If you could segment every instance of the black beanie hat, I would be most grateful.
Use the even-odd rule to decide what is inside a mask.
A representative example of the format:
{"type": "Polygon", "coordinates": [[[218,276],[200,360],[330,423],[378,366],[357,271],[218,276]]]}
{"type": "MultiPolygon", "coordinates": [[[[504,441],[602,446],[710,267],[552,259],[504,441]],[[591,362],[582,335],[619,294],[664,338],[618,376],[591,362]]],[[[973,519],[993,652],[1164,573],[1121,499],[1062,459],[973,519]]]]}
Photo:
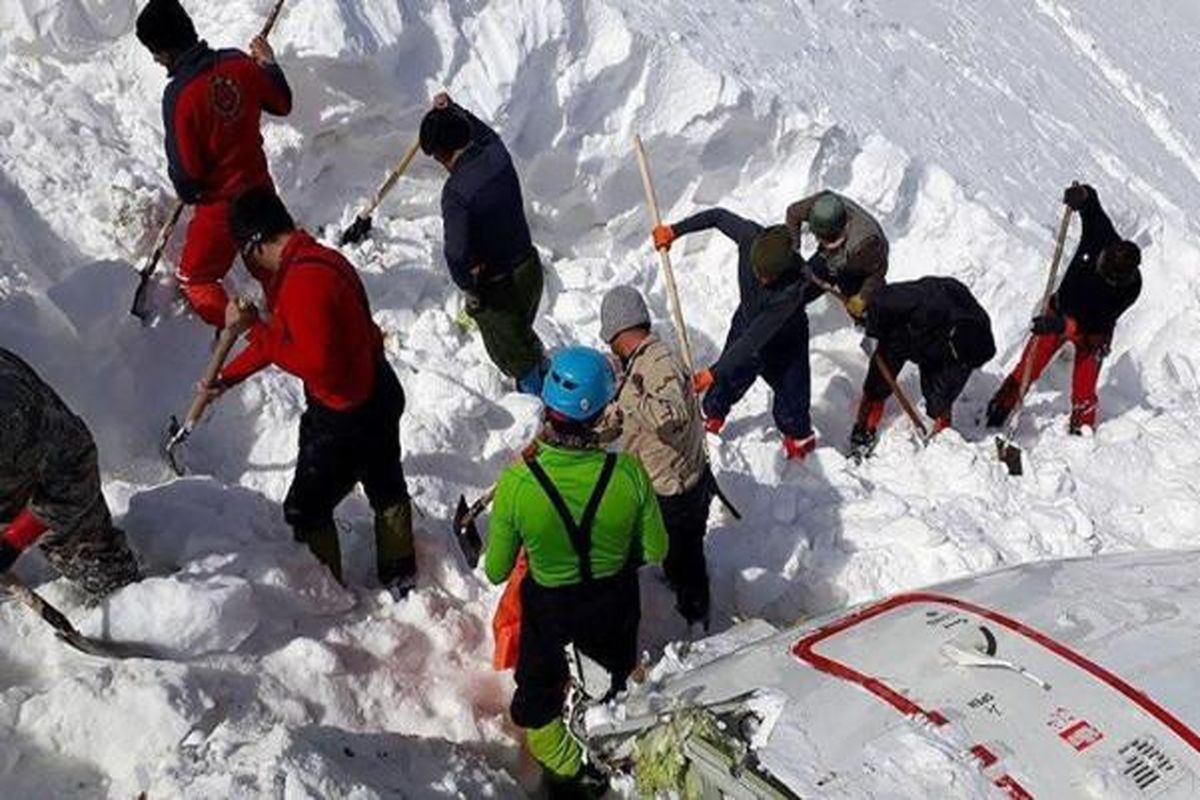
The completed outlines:
{"type": "Polygon", "coordinates": [[[446,156],[463,148],[470,142],[471,132],[470,123],[461,110],[453,107],[431,109],[422,120],[419,136],[421,148],[424,154],[430,156],[446,156]]]}
{"type": "Polygon", "coordinates": [[[137,38],[153,53],[180,52],[189,48],[199,40],[191,19],[178,0],[150,0],[137,18],[136,27],[137,38]]]}
{"type": "Polygon", "coordinates": [[[755,274],[760,278],[767,281],[776,281],[795,268],[796,262],[791,234],[787,226],[777,225],[765,229],[752,242],[750,256],[751,266],[755,274]]]}
{"type": "Polygon", "coordinates": [[[964,320],[957,323],[951,331],[951,345],[953,354],[958,362],[971,367],[978,367],[984,365],[993,358],[996,352],[994,340],[989,326],[972,320],[964,320]]]}
{"type": "Polygon", "coordinates": [[[295,223],[278,195],[271,188],[256,188],[247,191],[235,199],[229,210],[229,223],[231,236],[240,248],[244,248],[247,244],[268,241],[283,233],[289,232],[295,229],[295,223]]]}
{"type": "Polygon", "coordinates": [[[1132,284],[1138,276],[1138,268],[1141,263],[1141,251],[1138,245],[1130,241],[1121,241],[1109,245],[1102,250],[1096,266],[1097,272],[1103,280],[1114,286],[1120,287],[1132,284]]]}

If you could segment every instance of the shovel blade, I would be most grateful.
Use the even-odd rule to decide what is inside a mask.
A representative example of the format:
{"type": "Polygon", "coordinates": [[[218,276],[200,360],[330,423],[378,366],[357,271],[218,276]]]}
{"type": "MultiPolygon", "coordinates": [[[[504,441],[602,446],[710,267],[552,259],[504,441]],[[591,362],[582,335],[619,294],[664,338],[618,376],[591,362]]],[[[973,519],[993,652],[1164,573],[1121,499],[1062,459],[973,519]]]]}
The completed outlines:
{"type": "Polygon", "coordinates": [[[1021,448],[1012,442],[1002,437],[997,437],[996,442],[998,459],[1005,464],[1011,477],[1017,477],[1023,475],[1022,453],[1021,448]]]}
{"type": "Polygon", "coordinates": [[[372,220],[370,216],[357,216],[352,224],[345,229],[342,234],[340,240],[340,245],[354,244],[358,243],[367,238],[372,228],[372,220]]]}
{"type": "Polygon", "coordinates": [[[464,496],[460,496],[454,518],[454,534],[459,547],[469,568],[473,569],[477,566],[482,550],[482,541],[475,523],[475,517],[471,512],[464,496]]]}
{"type": "Polygon", "coordinates": [[[130,311],[131,314],[141,321],[144,326],[149,324],[152,320],[153,314],[150,308],[148,308],[148,299],[150,284],[150,274],[141,274],[138,285],[136,289],[130,311]]]}
{"type": "Polygon", "coordinates": [[[187,433],[176,417],[171,415],[167,429],[166,439],[163,449],[163,454],[173,473],[181,478],[185,473],[185,469],[177,454],[177,447],[187,439],[187,433]]]}

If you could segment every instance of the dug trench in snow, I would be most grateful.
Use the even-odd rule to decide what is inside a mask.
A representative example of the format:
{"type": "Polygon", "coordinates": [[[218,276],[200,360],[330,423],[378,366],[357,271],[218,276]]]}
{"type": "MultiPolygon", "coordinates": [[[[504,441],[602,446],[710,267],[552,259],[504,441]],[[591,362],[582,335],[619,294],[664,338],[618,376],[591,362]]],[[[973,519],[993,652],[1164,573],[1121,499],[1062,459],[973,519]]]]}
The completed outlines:
{"type": "MultiPolygon", "coordinates": [[[[1200,110],[1182,77],[1200,21],[1187,9],[1144,12],[1094,5],[1073,21],[1148,98],[1171,97],[1172,127],[1152,130],[1124,93],[1064,43],[1062,27],[1033,1],[991,7],[941,0],[928,10],[877,1],[845,4],[507,0],[483,5],[290,0],[273,38],[296,95],[296,114],[265,131],[275,179],[303,224],[333,241],[409,142],[432,93],[443,86],[503,132],[519,164],[535,236],[551,268],[539,331],[549,344],[598,343],[598,303],[606,288],[628,281],[644,291],[661,328],[669,331],[666,291],[648,243],[631,133],[643,135],[668,220],[717,203],[762,222],[781,221],[786,204],[827,183],[877,212],[892,240],[892,276],[951,275],[967,283],[993,315],[1003,353],[970,383],[956,411],[961,427],[919,453],[894,407],[873,461],[850,470],[842,454],[866,364],[840,310],[825,301],[811,308],[814,417],[823,445],[803,467],[782,463],[763,386],[752,390],[713,449],[718,474],[747,519],[714,518],[708,547],[719,627],[733,614],[784,623],[836,606],[1012,562],[1111,550],[1196,544],[1197,412],[1189,395],[1162,367],[1167,356],[1186,375],[1199,363],[1199,235],[1185,213],[1198,188],[1176,153],[1196,150],[1200,110]],[[1142,300],[1121,322],[1101,387],[1102,423],[1094,436],[1067,438],[1064,367],[1056,367],[1036,386],[1019,432],[1029,475],[1009,481],[975,419],[1016,352],[1048,258],[1061,188],[1078,177],[1098,185],[1119,226],[1145,246],[1148,280],[1142,300]]],[[[360,496],[340,508],[350,593],[341,591],[291,538],[277,510],[293,464],[300,386],[273,373],[226,397],[188,443],[192,479],[163,483],[159,422],[186,405],[210,345],[198,322],[174,316],[145,331],[127,313],[137,261],[169,207],[161,145],[161,72],[132,37],[132,5],[114,0],[69,3],[17,0],[0,9],[0,335],[37,365],[97,432],[113,510],[159,577],[86,614],[61,580],[37,587],[86,628],[169,644],[187,663],[104,667],[68,653],[9,603],[1,610],[2,728],[20,745],[0,757],[0,794],[21,793],[33,770],[58,787],[77,774],[93,795],[244,796],[290,789],[311,794],[516,795],[517,735],[505,716],[511,678],[491,672],[488,619],[498,594],[458,566],[447,532],[458,495],[477,496],[534,430],[537,403],[507,392],[474,335],[456,326],[460,302],[440,260],[439,167],[422,157],[376,213],[371,240],[346,252],[362,271],[410,403],[403,430],[406,469],[425,519],[417,521],[421,590],[401,605],[386,603],[370,589],[370,511],[360,496]],[[400,755],[386,764],[338,753],[341,741],[357,754],[380,745],[400,755]]],[[[698,364],[715,359],[733,308],[731,247],[718,237],[697,237],[674,254],[698,364]]],[[[270,3],[191,4],[200,32],[215,45],[245,45],[270,3]]],[[[646,574],[644,645],[652,653],[683,632],[667,589],[646,574]]],[[[51,576],[35,559],[19,568],[36,585],[51,576]]]]}

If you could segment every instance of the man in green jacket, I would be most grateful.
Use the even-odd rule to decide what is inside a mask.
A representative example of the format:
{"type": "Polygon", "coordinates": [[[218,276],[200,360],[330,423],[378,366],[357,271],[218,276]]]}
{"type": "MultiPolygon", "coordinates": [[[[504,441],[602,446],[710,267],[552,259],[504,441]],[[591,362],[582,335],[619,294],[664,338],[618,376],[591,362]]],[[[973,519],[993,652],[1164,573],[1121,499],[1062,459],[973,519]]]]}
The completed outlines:
{"type": "Polygon", "coordinates": [[[630,455],[606,453],[598,444],[597,423],[616,394],[616,378],[605,356],[589,347],[571,347],[559,352],[551,361],[542,394],[546,408],[544,428],[534,452],[500,474],[489,526],[484,571],[495,585],[506,581],[523,547],[530,571],[521,585],[521,630],[511,714],[514,722],[525,729],[530,752],[543,768],[549,797],[600,797],[608,786],[603,774],[583,764],[581,747],[571,736],[562,717],[569,674],[564,648],[572,644],[612,675],[610,695],[621,691],[636,664],[640,603],[637,567],[644,563],[661,563],[667,552],[667,537],[651,480],[640,462],[630,455]]]}

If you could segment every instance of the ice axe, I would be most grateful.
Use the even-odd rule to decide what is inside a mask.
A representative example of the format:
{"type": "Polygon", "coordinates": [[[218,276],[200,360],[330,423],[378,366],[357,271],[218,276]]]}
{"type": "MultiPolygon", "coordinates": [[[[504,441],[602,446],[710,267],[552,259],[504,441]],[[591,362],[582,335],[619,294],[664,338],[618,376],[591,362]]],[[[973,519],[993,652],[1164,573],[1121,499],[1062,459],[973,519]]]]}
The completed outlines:
{"type": "Polygon", "coordinates": [[[368,236],[372,228],[372,215],[400,178],[406,171],[420,148],[419,139],[415,139],[411,144],[401,159],[375,192],[366,206],[357,213],[355,220],[342,232],[339,244],[343,245],[361,242],[368,236]]]}
{"type": "MultiPolygon", "coordinates": [[[[164,449],[164,455],[173,472],[181,477],[186,472],[177,457],[176,449],[188,439],[212,400],[211,396],[205,391],[201,390],[195,396],[182,424],[175,416],[171,417],[168,427],[167,440],[164,449]]],[[[226,327],[221,333],[204,375],[202,386],[209,386],[215,381],[238,336],[236,332],[226,327]]]]}
{"type": "Polygon", "coordinates": [[[119,659],[134,658],[160,659],[165,656],[144,645],[89,638],[79,632],[66,616],[12,574],[2,574],[0,578],[0,587],[29,608],[54,629],[57,638],[79,652],[94,656],[119,659]]]}
{"type": "MultiPolygon", "coordinates": [[[[658,253],[669,296],[672,316],[679,340],[684,364],[689,376],[695,375],[695,371],[687,328],[685,323],[670,255],[668,248],[659,248],[658,253]]],[[[640,135],[634,134],[633,145],[641,176],[647,206],[653,227],[662,225],[662,218],[655,188],[647,157],[640,135]]],[[[741,519],[741,515],[718,485],[714,474],[712,481],[715,494],[735,519],[741,519]]],[[[691,392],[697,415],[701,414],[699,398],[691,392]]],[[[706,437],[704,443],[706,460],[710,462],[706,437]]]]}
{"type": "MultiPolygon", "coordinates": [[[[1025,396],[1031,382],[1033,358],[1026,358],[1022,371],[1018,394],[1013,411],[1010,414],[1004,430],[995,440],[999,460],[1005,464],[1010,475],[1015,477],[1023,475],[1022,451],[1015,441],[1015,437],[1025,396]]],[[[1056,286],[1058,272],[1071,219],[1072,209],[1068,206],[1064,210],[1060,224],[1048,279],[1038,309],[1038,315],[1049,314],[1052,296],[1056,286]]]]}
{"type": "MultiPolygon", "coordinates": [[[[928,428],[908,396],[899,383],[895,375],[879,351],[879,347],[869,348],[864,344],[864,350],[868,352],[872,362],[916,430],[923,445],[928,444],[930,437],[928,428]]],[[[853,319],[847,304],[849,299],[840,289],[810,273],[808,277],[812,283],[839,301],[853,319]]]]}
{"type": "Polygon", "coordinates": [[[491,487],[484,495],[468,506],[465,496],[460,495],[453,522],[455,538],[469,568],[474,569],[477,565],[483,549],[483,543],[476,525],[476,520],[494,499],[495,487],[491,487]]]}
{"type": "Polygon", "coordinates": [[[144,266],[139,271],[139,279],[132,304],[130,313],[139,319],[144,325],[149,324],[152,315],[151,310],[147,306],[147,297],[151,278],[156,269],[180,217],[185,204],[180,200],[176,200],[168,218],[161,228],[155,242],[154,247],[144,266]]]}

